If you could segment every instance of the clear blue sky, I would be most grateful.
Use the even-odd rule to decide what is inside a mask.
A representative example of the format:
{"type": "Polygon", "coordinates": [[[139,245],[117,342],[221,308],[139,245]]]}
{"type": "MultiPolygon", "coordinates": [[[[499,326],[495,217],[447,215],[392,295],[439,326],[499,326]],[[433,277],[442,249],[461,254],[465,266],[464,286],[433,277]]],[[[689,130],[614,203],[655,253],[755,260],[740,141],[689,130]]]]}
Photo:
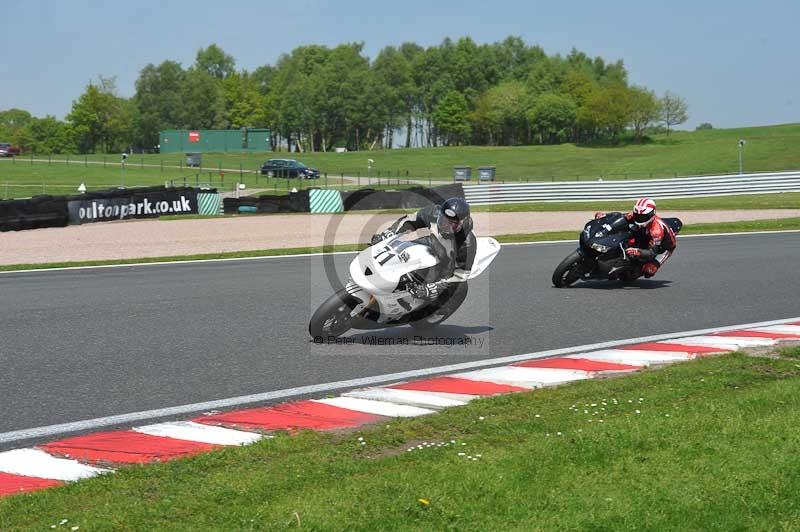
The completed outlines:
{"type": "Polygon", "coordinates": [[[540,44],[548,54],[569,52],[572,47],[611,60],[624,59],[631,81],[661,93],[668,89],[686,98],[690,106],[689,128],[706,121],[720,127],[800,122],[800,1],[752,0],[597,1],[407,0],[403,2],[295,0],[172,1],[0,0],[0,51],[0,109],[23,108],[40,117],[48,113],[62,119],[90,80],[115,75],[121,96],[132,96],[139,71],[147,64],[170,59],[191,66],[198,49],[215,42],[236,59],[238,69],[252,69],[265,64],[274,64],[279,56],[303,44],[336,45],[343,42],[364,41],[366,54],[373,58],[382,47],[410,41],[426,46],[440,43],[443,38],[469,36],[479,43],[499,41],[510,35],[519,35],[529,44],[540,44]]]}

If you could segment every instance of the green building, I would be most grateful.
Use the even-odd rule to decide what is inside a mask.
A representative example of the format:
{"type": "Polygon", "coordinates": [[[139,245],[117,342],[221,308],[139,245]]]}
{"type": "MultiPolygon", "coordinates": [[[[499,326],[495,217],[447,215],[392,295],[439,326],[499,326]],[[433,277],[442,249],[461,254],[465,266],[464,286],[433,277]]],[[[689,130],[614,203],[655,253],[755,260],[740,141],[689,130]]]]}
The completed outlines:
{"type": "Polygon", "coordinates": [[[160,153],[188,152],[261,152],[272,151],[269,129],[253,129],[243,128],[239,130],[168,130],[160,132],[160,153]]]}

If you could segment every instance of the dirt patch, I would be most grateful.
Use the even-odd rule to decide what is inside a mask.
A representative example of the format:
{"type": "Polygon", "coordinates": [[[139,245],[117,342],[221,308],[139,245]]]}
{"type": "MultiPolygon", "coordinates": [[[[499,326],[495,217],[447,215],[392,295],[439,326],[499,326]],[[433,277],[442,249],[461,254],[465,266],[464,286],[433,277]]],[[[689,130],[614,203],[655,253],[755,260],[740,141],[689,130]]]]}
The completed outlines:
{"type": "MultiPolygon", "coordinates": [[[[291,214],[283,215],[248,216],[216,219],[123,221],[5,233],[0,233],[0,265],[126,259],[321,246],[325,244],[349,244],[367,242],[370,236],[398,218],[398,214],[362,214],[330,215],[291,214]]],[[[594,213],[586,211],[566,212],[529,212],[475,213],[475,230],[478,235],[492,235],[572,230],[578,232],[594,213]]],[[[800,217],[800,209],[777,209],[779,210],[663,211],[663,216],[678,216],[687,224],[800,217]]]]}
{"type": "Polygon", "coordinates": [[[451,440],[412,440],[395,447],[391,447],[374,450],[363,457],[369,459],[379,459],[398,455],[411,452],[429,452],[439,450],[455,449],[463,452],[461,444],[462,440],[456,438],[451,440]]]}

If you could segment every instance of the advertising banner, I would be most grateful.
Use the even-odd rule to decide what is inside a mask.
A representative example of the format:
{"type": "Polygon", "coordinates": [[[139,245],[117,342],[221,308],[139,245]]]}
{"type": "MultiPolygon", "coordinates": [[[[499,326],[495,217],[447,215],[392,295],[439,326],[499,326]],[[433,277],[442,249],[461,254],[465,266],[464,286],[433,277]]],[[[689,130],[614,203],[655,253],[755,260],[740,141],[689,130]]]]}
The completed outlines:
{"type": "Polygon", "coordinates": [[[79,224],[126,219],[156,217],[166,215],[198,214],[197,190],[186,188],[142,191],[120,191],[106,197],[98,197],[94,195],[85,198],[77,199],[73,196],[68,202],[69,224],[79,224]]]}

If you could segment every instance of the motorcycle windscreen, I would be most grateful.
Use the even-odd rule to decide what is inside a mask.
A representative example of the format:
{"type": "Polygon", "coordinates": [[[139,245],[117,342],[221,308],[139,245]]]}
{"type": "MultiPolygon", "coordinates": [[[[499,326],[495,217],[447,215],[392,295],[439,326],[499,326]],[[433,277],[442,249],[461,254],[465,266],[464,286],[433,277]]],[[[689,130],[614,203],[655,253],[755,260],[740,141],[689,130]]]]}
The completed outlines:
{"type": "Polygon", "coordinates": [[[379,243],[362,251],[350,264],[350,274],[353,281],[369,292],[375,294],[389,294],[395,291],[402,276],[408,273],[431,267],[437,264],[438,260],[425,245],[404,242],[402,246],[393,245],[395,241],[388,241],[379,243]]]}
{"type": "Polygon", "coordinates": [[[501,247],[499,243],[494,238],[488,237],[476,237],[477,243],[475,257],[468,279],[475,278],[487,269],[499,252],[501,247]]]}

